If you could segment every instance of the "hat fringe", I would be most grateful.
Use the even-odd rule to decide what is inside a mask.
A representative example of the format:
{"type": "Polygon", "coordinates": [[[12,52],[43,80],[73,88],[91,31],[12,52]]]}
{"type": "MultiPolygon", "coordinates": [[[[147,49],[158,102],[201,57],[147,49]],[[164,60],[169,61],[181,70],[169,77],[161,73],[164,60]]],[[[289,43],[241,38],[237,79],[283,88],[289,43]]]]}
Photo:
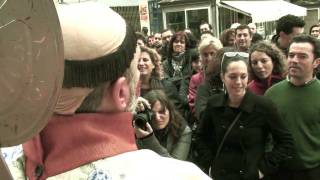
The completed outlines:
{"type": "Polygon", "coordinates": [[[129,68],[135,52],[136,48],[136,40],[135,35],[132,29],[127,25],[126,35],[124,40],[117,51],[111,54],[105,56],[90,60],[86,60],[82,61],[78,60],[70,60],[66,59],[65,62],[63,88],[81,87],[85,87],[92,88],[97,86],[102,83],[107,82],[113,81],[123,75],[127,68],[129,68]]]}

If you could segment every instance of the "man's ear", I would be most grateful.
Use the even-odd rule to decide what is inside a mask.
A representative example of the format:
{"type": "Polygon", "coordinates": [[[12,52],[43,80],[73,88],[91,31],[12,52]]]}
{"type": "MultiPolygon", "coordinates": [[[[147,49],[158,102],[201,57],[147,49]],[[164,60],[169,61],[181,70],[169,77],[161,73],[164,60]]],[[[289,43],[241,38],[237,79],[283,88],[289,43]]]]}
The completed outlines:
{"type": "Polygon", "coordinates": [[[280,30],[279,37],[286,37],[287,34],[285,32],[281,31],[280,30]]]}
{"type": "Polygon", "coordinates": [[[111,89],[111,94],[110,94],[113,101],[115,110],[118,111],[124,111],[127,107],[129,104],[130,94],[130,90],[129,83],[125,77],[120,77],[112,84],[111,89]]]}
{"type": "Polygon", "coordinates": [[[320,62],[320,58],[316,58],[313,63],[313,67],[316,68],[319,66],[320,62]]]}

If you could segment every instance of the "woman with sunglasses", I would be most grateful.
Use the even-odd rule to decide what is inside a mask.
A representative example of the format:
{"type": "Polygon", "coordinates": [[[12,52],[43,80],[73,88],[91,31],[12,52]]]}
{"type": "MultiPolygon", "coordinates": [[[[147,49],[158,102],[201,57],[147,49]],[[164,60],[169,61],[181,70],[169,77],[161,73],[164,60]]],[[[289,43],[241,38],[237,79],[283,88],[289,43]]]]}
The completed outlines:
{"type": "Polygon", "coordinates": [[[293,144],[291,135],[281,122],[279,114],[273,103],[265,97],[255,95],[247,90],[248,76],[248,55],[236,52],[229,52],[224,54],[221,65],[221,78],[224,84],[225,89],[225,93],[216,94],[209,98],[207,106],[202,116],[197,130],[196,139],[196,144],[199,155],[199,164],[203,169],[207,169],[211,166],[210,174],[216,180],[257,180],[275,172],[280,163],[291,155],[293,144]],[[271,152],[266,153],[265,149],[267,138],[270,133],[276,143],[271,152]]]}
{"type": "Polygon", "coordinates": [[[182,160],[186,160],[188,156],[191,142],[191,130],[183,118],[168,98],[162,91],[158,90],[154,90],[146,94],[145,98],[150,104],[153,114],[151,117],[150,121],[146,124],[145,129],[135,125],[135,132],[137,139],[137,144],[139,149],[149,149],[154,151],[161,155],[166,157],[170,157],[182,160]]]}
{"type": "Polygon", "coordinates": [[[252,81],[249,83],[248,88],[250,91],[258,95],[263,95],[267,89],[276,83],[284,79],[287,71],[284,54],[275,46],[269,43],[265,42],[258,42],[251,47],[249,51],[250,56],[249,57],[249,64],[251,71],[251,75],[252,81]]]}

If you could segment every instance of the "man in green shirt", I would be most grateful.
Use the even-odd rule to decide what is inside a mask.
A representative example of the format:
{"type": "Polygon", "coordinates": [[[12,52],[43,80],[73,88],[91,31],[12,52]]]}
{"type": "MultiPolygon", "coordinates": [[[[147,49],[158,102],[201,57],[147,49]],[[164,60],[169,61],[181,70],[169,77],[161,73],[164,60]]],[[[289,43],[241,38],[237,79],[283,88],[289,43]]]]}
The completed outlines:
{"type": "Polygon", "coordinates": [[[295,149],[295,153],[293,157],[281,166],[279,172],[271,179],[280,180],[288,179],[293,180],[315,180],[320,178],[320,92],[320,81],[315,78],[314,71],[320,61],[320,42],[311,36],[305,35],[301,35],[293,38],[293,39],[289,47],[288,60],[288,78],[270,88],[266,93],[266,96],[270,97],[277,106],[280,113],[285,124],[291,132],[294,139],[295,149]]]}

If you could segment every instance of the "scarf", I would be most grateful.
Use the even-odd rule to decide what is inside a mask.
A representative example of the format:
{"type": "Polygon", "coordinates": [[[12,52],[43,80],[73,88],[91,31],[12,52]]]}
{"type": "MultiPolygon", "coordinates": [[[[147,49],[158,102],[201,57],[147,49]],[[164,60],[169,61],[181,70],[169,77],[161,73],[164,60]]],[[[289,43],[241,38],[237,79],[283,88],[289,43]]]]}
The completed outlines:
{"type": "Polygon", "coordinates": [[[185,60],[185,54],[183,51],[182,53],[175,55],[172,57],[172,65],[174,70],[173,77],[181,77],[183,76],[182,73],[183,64],[185,60]]]}
{"type": "Polygon", "coordinates": [[[99,113],[77,114],[68,116],[54,115],[47,125],[39,134],[29,141],[23,144],[26,164],[25,173],[30,180],[38,179],[42,180],[48,177],[57,175],[97,160],[130,151],[137,150],[135,142],[134,133],[132,126],[132,114],[128,112],[124,112],[122,113],[107,114],[105,113],[99,113]]]}

